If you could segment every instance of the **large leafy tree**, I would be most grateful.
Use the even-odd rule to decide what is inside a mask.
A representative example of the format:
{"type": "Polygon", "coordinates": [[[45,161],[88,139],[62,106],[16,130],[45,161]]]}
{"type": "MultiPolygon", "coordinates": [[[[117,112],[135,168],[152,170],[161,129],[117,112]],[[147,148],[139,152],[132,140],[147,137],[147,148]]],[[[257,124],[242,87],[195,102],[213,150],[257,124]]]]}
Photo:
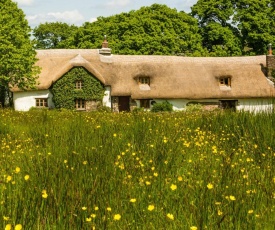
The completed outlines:
{"type": "Polygon", "coordinates": [[[45,49],[66,48],[70,48],[69,46],[69,42],[68,40],[72,37],[74,32],[76,31],[78,27],[74,25],[69,25],[65,23],[59,22],[54,22],[50,23],[46,22],[46,23],[40,25],[34,28],[33,33],[35,44],[36,42],[35,47],[37,49],[45,49]]]}
{"type": "Polygon", "coordinates": [[[175,9],[171,9],[165,5],[154,4],[149,7],[142,7],[141,9],[127,13],[123,13],[109,17],[99,17],[97,21],[92,23],[85,23],[74,35],[73,43],[70,47],[81,48],[100,48],[103,36],[103,35],[107,34],[109,43],[114,53],[123,54],[174,55],[191,55],[196,56],[203,55],[204,51],[201,44],[201,37],[198,31],[198,24],[196,19],[189,15],[183,12],[179,12],[175,9]]]}
{"type": "MultiPolygon", "coordinates": [[[[10,87],[17,87],[21,89],[31,88],[36,85],[36,77],[39,71],[38,67],[35,67],[34,65],[36,61],[36,53],[33,47],[32,43],[30,39],[30,32],[31,30],[25,18],[23,11],[16,6],[18,5],[10,0],[0,0],[0,70],[0,84],[1,96],[6,94],[2,92],[10,92],[10,87]]],[[[4,100],[3,96],[2,97],[1,101],[3,105],[4,100]]]]}
{"type": "Polygon", "coordinates": [[[200,32],[203,38],[203,45],[208,51],[210,56],[234,56],[242,54],[242,46],[240,34],[239,30],[232,23],[232,18],[234,14],[235,5],[233,0],[199,0],[192,8],[191,14],[198,19],[199,23],[200,32]]]}

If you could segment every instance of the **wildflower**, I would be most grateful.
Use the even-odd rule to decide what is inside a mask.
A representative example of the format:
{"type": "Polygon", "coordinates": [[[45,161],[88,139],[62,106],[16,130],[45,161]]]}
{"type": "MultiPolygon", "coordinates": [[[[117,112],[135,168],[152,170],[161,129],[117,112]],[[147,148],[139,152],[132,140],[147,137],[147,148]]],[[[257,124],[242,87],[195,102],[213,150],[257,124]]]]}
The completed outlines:
{"type": "Polygon", "coordinates": [[[106,209],[107,211],[111,211],[111,207],[107,207],[106,209]]]}
{"type": "Polygon", "coordinates": [[[12,228],[11,224],[7,224],[5,227],[5,230],[11,230],[12,228]]]}
{"type": "Polygon", "coordinates": [[[219,210],[218,209],[218,214],[219,216],[223,214],[223,212],[219,210]]]}
{"type": "Polygon", "coordinates": [[[170,187],[170,189],[174,191],[175,190],[177,189],[177,185],[172,184],[170,187]]]}
{"type": "Polygon", "coordinates": [[[209,183],[208,182],[207,188],[209,189],[213,189],[213,184],[209,183]]]}
{"type": "Polygon", "coordinates": [[[135,203],[137,201],[135,200],[137,199],[134,198],[130,199],[131,204],[132,203],[135,203]]]}
{"type": "Polygon", "coordinates": [[[248,213],[248,214],[252,214],[254,211],[253,210],[249,210],[248,213]]]}
{"type": "Polygon", "coordinates": [[[196,230],[199,229],[195,226],[192,226],[191,225],[190,230],[196,230]]]}
{"type": "Polygon", "coordinates": [[[6,181],[7,179],[7,183],[8,182],[12,180],[12,176],[7,176],[6,181]]]}
{"type": "Polygon", "coordinates": [[[116,137],[118,135],[115,133],[114,132],[113,137],[116,137]]]}
{"type": "Polygon", "coordinates": [[[47,192],[45,191],[47,190],[43,190],[42,193],[42,197],[46,199],[48,196],[47,192]]]}
{"type": "Polygon", "coordinates": [[[96,206],[94,209],[96,211],[100,209],[96,206]]]}
{"type": "Polygon", "coordinates": [[[94,218],[96,217],[96,214],[91,214],[91,217],[94,218]]]}
{"type": "Polygon", "coordinates": [[[14,229],[15,230],[22,230],[22,225],[21,224],[17,224],[14,229]]]}
{"type": "Polygon", "coordinates": [[[156,173],[152,174],[156,177],[158,176],[158,173],[156,173]]]}
{"type": "Polygon", "coordinates": [[[83,161],[83,165],[86,165],[87,163],[87,161],[83,161]]]}
{"type": "Polygon", "coordinates": [[[82,210],[87,210],[87,207],[82,207],[82,210]]]}
{"type": "Polygon", "coordinates": [[[66,160],[64,160],[65,165],[68,161],[66,160]]]}
{"type": "Polygon", "coordinates": [[[173,214],[168,213],[167,216],[169,219],[174,220],[174,218],[173,214]]]}
{"type": "Polygon", "coordinates": [[[86,218],[86,222],[91,222],[92,218],[86,218]]]}
{"type": "Polygon", "coordinates": [[[229,198],[230,200],[235,201],[236,200],[235,196],[230,195],[229,198]]]}
{"type": "Polygon", "coordinates": [[[24,179],[27,181],[27,179],[28,181],[30,176],[29,175],[25,175],[24,179]]]}
{"type": "Polygon", "coordinates": [[[154,205],[149,205],[148,208],[149,211],[155,210],[153,209],[155,208],[154,205]]]}
{"type": "Polygon", "coordinates": [[[146,185],[151,185],[151,182],[147,181],[146,182],[145,181],[146,185]]]}
{"type": "Polygon", "coordinates": [[[178,178],[178,181],[182,181],[183,179],[180,175],[178,178]]]}
{"type": "Polygon", "coordinates": [[[8,219],[9,221],[9,217],[4,216],[3,219],[7,221],[8,219]]]}
{"type": "Polygon", "coordinates": [[[16,167],[15,172],[18,173],[20,172],[20,167],[16,167]]]}
{"type": "Polygon", "coordinates": [[[114,216],[114,220],[120,220],[121,219],[121,215],[119,214],[115,214],[114,216]]]}

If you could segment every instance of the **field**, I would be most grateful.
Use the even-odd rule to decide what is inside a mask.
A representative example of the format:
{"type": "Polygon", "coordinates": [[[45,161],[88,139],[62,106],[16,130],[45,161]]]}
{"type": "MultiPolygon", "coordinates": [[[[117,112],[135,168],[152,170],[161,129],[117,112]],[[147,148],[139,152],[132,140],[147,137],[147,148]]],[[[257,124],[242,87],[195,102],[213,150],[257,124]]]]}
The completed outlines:
{"type": "Polygon", "coordinates": [[[218,229],[246,229],[273,230],[275,225],[275,172],[274,168],[275,158],[275,113],[259,114],[220,112],[132,113],[83,113],[68,111],[43,111],[17,112],[10,110],[0,110],[0,229],[56,230],[101,229],[181,229],[185,230],[218,229]]]}

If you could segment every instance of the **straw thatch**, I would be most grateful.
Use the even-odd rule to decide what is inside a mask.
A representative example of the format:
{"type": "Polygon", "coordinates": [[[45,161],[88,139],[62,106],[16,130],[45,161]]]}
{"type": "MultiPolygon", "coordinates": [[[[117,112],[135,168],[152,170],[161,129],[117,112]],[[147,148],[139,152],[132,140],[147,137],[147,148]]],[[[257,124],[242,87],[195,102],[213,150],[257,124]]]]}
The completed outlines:
{"type": "Polygon", "coordinates": [[[76,49],[72,50],[37,50],[37,56],[38,60],[37,65],[42,68],[39,80],[38,90],[47,89],[56,81],[72,68],[76,66],[83,66],[105,85],[111,86],[111,96],[131,96],[133,99],[166,98],[205,99],[216,98],[231,99],[229,98],[263,98],[274,97],[275,93],[274,87],[266,77],[262,67],[266,65],[266,56],[240,57],[190,57],[168,56],[120,55],[104,56],[99,54],[98,50],[84,49],[80,50],[76,49]],[[225,76],[231,76],[231,88],[225,90],[219,86],[219,78],[225,76]],[[138,77],[150,77],[150,87],[144,88],[139,86],[138,81],[138,77]]]}

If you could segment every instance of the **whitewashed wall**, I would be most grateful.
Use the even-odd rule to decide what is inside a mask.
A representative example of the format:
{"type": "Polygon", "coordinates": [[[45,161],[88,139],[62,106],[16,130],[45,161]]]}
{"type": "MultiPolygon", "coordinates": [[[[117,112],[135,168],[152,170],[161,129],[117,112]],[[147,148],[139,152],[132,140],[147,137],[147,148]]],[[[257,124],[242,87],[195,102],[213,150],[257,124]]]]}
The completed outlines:
{"type": "MultiPolygon", "coordinates": [[[[245,111],[256,112],[264,111],[268,111],[272,110],[273,106],[274,100],[270,99],[238,99],[238,104],[237,102],[236,110],[241,111],[241,110],[245,111]]],[[[173,106],[173,110],[176,111],[184,110],[186,107],[187,103],[192,102],[207,102],[218,103],[221,101],[217,99],[197,100],[175,99],[153,99],[156,103],[160,103],[166,101],[170,102],[173,106]]],[[[137,106],[140,107],[140,104],[138,99],[137,102],[137,106]]]]}
{"type": "Polygon", "coordinates": [[[237,110],[240,110],[254,112],[259,112],[263,111],[268,112],[272,110],[273,108],[273,104],[275,101],[271,99],[239,99],[238,102],[237,110]]]}
{"type": "MultiPolygon", "coordinates": [[[[49,90],[42,90],[40,91],[30,91],[18,92],[14,92],[13,101],[14,99],[14,109],[18,111],[28,111],[31,107],[35,107],[36,105],[36,98],[47,98],[48,100],[48,104],[49,108],[55,108],[54,104],[52,100],[53,95],[51,94],[49,90]]],[[[102,101],[104,106],[107,106],[111,108],[111,98],[110,94],[111,90],[110,86],[105,88],[105,93],[102,101]]]]}
{"type": "Polygon", "coordinates": [[[36,98],[48,98],[48,104],[49,108],[53,108],[54,106],[53,102],[52,101],[52,94],[48,91],[50,90],[42,90],[40,91],[30,91],[18,92],[14,92],[13,96],[14,104],[14,109],[18,111],[28,111],[31,107],[35,107],[36,105],[36,98]]]}
{"type": "Polygon", "coordinates": [[[111,107],[111,88],[112,87],[109,86],[105,87],[105,91],[102,103],[104,107],[105,106],[112,108],[111,107]]]}

